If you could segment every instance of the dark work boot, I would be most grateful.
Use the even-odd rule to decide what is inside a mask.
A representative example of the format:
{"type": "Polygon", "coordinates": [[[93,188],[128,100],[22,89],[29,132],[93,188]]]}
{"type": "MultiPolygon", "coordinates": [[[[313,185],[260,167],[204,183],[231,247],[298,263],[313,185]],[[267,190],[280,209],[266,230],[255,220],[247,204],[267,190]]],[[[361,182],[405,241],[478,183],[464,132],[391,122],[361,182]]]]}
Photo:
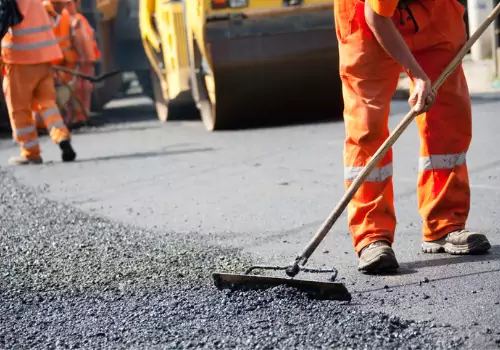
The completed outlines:
{"type": "Polygon", "coordinates": [[[74,161],[76,157],[76,153],[73,149],[69,140],[64,140],[59,143],[59,146],[62,152],[62,158],[63,162],[67,162],[74,161]]]}
{"type": "Polygon", "coordinates": [[[396,271],[399,266],[393,250],[387,242],[382,240],[371,243],[361,250],[358,262],[358,270],[367,273],[383,273],[396,271]]]}

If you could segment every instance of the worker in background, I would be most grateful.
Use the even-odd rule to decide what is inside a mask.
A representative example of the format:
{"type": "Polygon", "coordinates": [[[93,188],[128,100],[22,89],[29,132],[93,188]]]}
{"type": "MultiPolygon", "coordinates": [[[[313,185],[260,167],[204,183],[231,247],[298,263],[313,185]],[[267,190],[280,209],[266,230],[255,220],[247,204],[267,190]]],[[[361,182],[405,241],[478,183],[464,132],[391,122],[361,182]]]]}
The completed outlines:
{"type": "MultiPolygon", "coordinates": [[[[82,54],[78,45],[78,39],[76,35],[77,27],[77,22],[67,10],[67,6],[72,0],[49,0],[56,15],[50,13],[53,23],[54,32],[57,38],[64,57],[62,63],[56,62],[52,63],[59,64],[70,70],[78,71],[79,67],[79,56],[82,54]]],[[[84,120],[83,112],[79,104],[75,101],[71,101],[65,110],[67,124],[72,125],[75,121],[84,120]]],[[[59,77],[64,83],[69,84],[73,87],[76,86],[76,78],[73,74],[67,73],[59,72],[59,77]]]]}
{"type": "MultiPolygon", "coordinates": [[[[85,17],[79,11],[81,7],[79,0],[73,0],[67,4],[67,10],[77,23],[75,23],[75,40],[79,54],[79,72],[92,76],[95,74],[94,65],[100,54],[95,38],[94,31],[85,17]]],[[[77,78],[76,89],[76,93],[82,103],[86,115],[88,116],[90,112],[91,99],[93,87],[91,82],[82,78],[77,78]]],[[[84,119],[76,119],[76,124],[86,121],[84,119]]],[[[80,117],[83,118],[83,113],[80,117]]]]}
{"type": "Polygon", "coordinates": [[[42,118],[52,140],[61,148],[63,161],[74,161],[76,154],[71,145],[71,135],[64,123],[55,102],[55,96],[52,61],[62,59],[62,54],[50,25],[50,21],[40,1],[26,0],[17,0],[20,11],[24,16],[24,20],[19,24],[11,27],[1,42],[2,52],[2,59],[4,66],[3,89],[8,110],[14,139],[19,143],[21,150],[21,156],[9,158],[9,163],[13,165],[40,164],[42,160],[37,132],[32,115],[32,105],[39,105],[42,118]]]}
{"type": "MultiPolygon", "coordinates": [[[[418,207],[422,218],[423,252],[428,253],[445,252],[455,254],[484,253],[491,246],[484,234],[465,229],[470,207],[470,190],[466,160],[466,154],[471,141],[471,107],[467,82],[461,65],[450,75],[437,93],[431,90],[431,81],[435,81],[465,43],[466,31],[463,19],[464,8],[458,1],[440,0],[399,1],[395,0],[337,0],[334,7],[336,31],[339,44],[339,65],[343,88],[346,135],[344,152],[345,182],[348,187],[389,135],[388,122],[391,99],[396,89],[401,70],[405,69],[412,81],[410,104],[420,114],[416,117],[421,142],[418,175],[418,207]]],[[[358,270],[368,273],[387,272],[399,268],[392,246],[397,222],[394,207],[392,151],[391,149],[363,183],[348,206],[348,224],[359,257],[358,270]]]]}

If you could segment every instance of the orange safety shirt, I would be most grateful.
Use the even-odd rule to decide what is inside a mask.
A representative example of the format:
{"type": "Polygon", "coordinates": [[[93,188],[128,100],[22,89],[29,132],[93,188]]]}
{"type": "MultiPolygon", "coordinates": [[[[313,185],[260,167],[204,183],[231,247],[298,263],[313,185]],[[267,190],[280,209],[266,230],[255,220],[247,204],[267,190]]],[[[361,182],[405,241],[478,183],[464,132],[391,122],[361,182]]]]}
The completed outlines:
{"type": "Polygon", "coordinates": [[[388,17],[392,17],[396,9],[398,4],[398,0],[367,0],[372,9],[378,14],[382,16],[388,17]]]}
{"type": "Polygon", "coordinates": [[[73,63],[78,61],[78,55],[73,45],[72,38],[74,36],[74,32],[71,26],[71,22],[72,18],[68,11],[63,10],[63,12],[54,19],[53,27],[54,33],[58,41],[64,57],[64,60],[69,63],[73,63]]]}
{"type": "Polygon", "coordinates": [[[91,42],[93,54],[91,57],[90,61],[95,62],[95,61],[100,59],[100,51],[98,47],[97,41],[95,39],[95,34],[94,30],[87,20],[84,15],[78,13],[77,12],[76,17],[84,28],[91,42]]]}
{"type": "Polygon", "coordinates": [[[79,26],[76,30],[76,34],[81,52],[81,61],[86,62],[95,62],[96,60],[94,48],[93,32],[92,29],[83,15],[78,13],[73,16],[79,22],[79,26]],[[89,32],[89,27],[91,28],[89,32]]]}
{"type": "Polygon", "coordinates": [[[20,11],[24,16],[24,20],[19,24],[11,27],[1,41],[2,53],[3,62],[10,64],[36,64],[50,62],[60,59],[63,57],[52,29],[50,19],[41,2],[30,0],[17,0],[20,11]]]}

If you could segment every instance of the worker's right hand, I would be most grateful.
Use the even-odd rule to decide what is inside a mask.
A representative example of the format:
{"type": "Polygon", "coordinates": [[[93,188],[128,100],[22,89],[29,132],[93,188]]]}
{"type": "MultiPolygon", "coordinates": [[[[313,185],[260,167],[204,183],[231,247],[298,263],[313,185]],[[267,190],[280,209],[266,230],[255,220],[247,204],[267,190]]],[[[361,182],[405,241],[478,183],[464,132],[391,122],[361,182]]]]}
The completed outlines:
{"type": "Polygon", "coordinates": [[[419,114],[426,112],[432,107],[435,101],[437,96],[436,91],[432,90],[432,85],[430,80],[426,75],[414,78],[414,89],[411,95],[408,100],[411,108],[419,114]]]}

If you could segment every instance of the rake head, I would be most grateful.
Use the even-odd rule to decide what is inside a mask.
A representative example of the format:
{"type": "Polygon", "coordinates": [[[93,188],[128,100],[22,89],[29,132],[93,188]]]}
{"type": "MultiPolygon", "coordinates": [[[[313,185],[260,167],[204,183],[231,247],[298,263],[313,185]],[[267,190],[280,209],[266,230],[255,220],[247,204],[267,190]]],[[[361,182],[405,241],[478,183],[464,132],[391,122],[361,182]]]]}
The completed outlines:
{"type": "Polygon", "coordinates": [[[215,285],[218,289],[245,290],[259,290],[266,289],[282,285],[290,286],[304,293],[313,299],[324,300],[328,300],[351,301],[352,297],[344,284],[335,281],[337,274],[337,269],[326,270],[302,268],[297,265],[284,267],[264,266],[253,266],[246,270],[244,274],[220,273],[215,273],[212,275],[215,285]],[[285,270],[288,276],[294,276],[300,271],[314,273],[331,273],[332,275],[328,281],[308,280],[284,277],[280,277],[256,275],[250,274],[255,269],[272,270],[285,270]]]}

